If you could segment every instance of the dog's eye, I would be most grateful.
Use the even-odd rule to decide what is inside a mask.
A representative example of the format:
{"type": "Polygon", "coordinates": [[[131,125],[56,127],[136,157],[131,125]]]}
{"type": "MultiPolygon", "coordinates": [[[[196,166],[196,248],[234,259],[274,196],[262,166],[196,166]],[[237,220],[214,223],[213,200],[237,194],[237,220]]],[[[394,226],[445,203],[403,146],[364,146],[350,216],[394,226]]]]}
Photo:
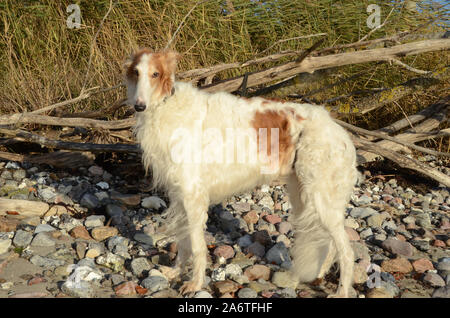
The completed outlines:
{"type": "Polygon", "coordinates": [[[134,69],[134,75],[138,77],[139,75],[139,71],[136,69],[134,69]]]}
{"type": "Polygon", "coordinates": [[[154,72],[152,75],[153,78],[155,78],[159,76],[159,73],[158,72],[154,72]]]}

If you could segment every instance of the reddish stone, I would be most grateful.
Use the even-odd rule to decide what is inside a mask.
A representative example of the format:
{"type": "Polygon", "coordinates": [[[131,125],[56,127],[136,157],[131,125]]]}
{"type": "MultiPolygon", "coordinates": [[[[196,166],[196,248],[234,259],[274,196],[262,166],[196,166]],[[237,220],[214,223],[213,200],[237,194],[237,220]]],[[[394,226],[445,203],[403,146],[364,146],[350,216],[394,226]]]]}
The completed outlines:
{"type": "Polygon", "coordinates": [[[264,217],[264,220],[272,224],[276,224],[281,222],[282,221],[281,217],[275,214],[269,214],[264,217]]]}
{"type": "Polygon", "coordinates": [[[135,288],[136,292],[140,295],[143,295],[147,293],[148,289],[142,287],[138,285],[135,288]]]}
{"type": "Polygon", "coordinates": [[[116,295],[119,296],[135,295],[136,293],[136,288],[137,284],[135,282],[129,281],[121,284],[114,288],[116,295]]]}
{"type": "Polygon", "coordinates": [[[419,273],[423,273],[427,271],[428,270],[433,270],[434,268],[434,267],[431,261],[427,259],[423,258],[413,261],[412,265],[415,271],[419,273]]]}
{"type": "Polygon", "coordinates": [[[47,282],[47,280],[42,277],[36,276],[38,277],[35,277],[29,280],[27,284],[29,286],[36,284],[43,283],[43,282],[47,282]]]}
{"type": "Polygon", "coordinates": [[[382,262],[381,267],[383,271],[392,273],[394,272],[403,273],[407,273],[412,272],[413,268],[410,262],[406,259],[401,257],[398,257],[394,259],[385,260],[382,262]]]}
{"type": "Polygon", "coordinates": [[[254,210],[252,210],[244,215],[243,219],[245,220],[247,224],[256,224],[258,222],[259,218],[258,212],[254,210]]]}
{"type": "Polygon", "coordinates": [[[223,245],[216,247],[213,253],[216,257],[222,257],[226,259],[228,259],[234,257],[235,253],[233,248],[231,246],[227,245],[223,245]]]}

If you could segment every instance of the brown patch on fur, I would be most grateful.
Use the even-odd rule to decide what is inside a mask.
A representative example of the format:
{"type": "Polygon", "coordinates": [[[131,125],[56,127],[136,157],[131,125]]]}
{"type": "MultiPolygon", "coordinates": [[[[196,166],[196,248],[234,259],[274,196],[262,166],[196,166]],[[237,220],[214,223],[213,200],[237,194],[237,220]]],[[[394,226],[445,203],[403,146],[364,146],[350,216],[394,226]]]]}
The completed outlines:
{"type": "Polygon", "coordinates": [[[157,89],[161,97],[171,95],[172,91],[173,85],[172,75],[175,74],[177,63],[178,57],[179,59],[179,54],[173,51],[166,51],[152,54],[149,63],[154,66],[160,76],[153,78],[151,73],[147,75],[150,77],[150,82],[154,85],[158,87],[157,89]]]}
{"type": "Polygon", "coordinates": [[[126,68],[126,76],[129,81],[136,83],[138,78],[138,77],[135,72],[135,68],[139,63],[141,59],[141,57],[145,54],[151,54],[154,52],[153,51],[147,48],[145,48],[140,50],[133,54],[130,60],[125,64],[126,68]]]}
{"type": "Polygon", "coordinates": [[[260,148],[259,142],[260,138],[259,131],[260,128],[267,128],[267,143],[271,143],[267,145],[267,154],[270,158],[272,145],[271,132],[271,128],[278,128],[279,163],[280,171],[287,171],[286,169],[290,170],[290,162],[293,156],[294,146],[292,142],[292,138],[290,132],[290,123],[287,114],[283,111],[268,110],[268,111],[261,112],[257,111],[251,123],[257,132],[258,154],[264,149],[260,148]]]}

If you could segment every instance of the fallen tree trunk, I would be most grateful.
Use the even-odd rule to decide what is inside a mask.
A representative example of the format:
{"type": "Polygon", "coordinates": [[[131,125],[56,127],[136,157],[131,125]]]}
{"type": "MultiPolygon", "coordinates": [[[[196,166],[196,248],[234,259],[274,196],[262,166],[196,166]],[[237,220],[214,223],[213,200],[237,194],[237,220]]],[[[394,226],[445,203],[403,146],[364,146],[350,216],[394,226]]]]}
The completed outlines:
{"type": "MultiPolygon", "coordinates": [[[[411,128],[402,133],[395,136],[396,140],[399,141],[409,143],[415,143],[430,138],[425,134],[419,134],[424,133],[434,130],[442,123],[448,120],[448,113],[449,107],[448,100],[447,98],[442,101],[438,102],[437,110],[427,119],[413,128],[411,128]]],[[[402,150],[407,152],[411,152],[408,148],[388,140],[383,140],[376,143],[377,146],[389,149],[392,151],[398,151],[402,150]]],[[[358,150],[358,154],[364,158],[366,162],[370,162],[380,157],[380,154],[376,154],[372,152],[365,151],[364,149],[358,150]]]]}
{"type": "MultiPolygon", "coordinates": [[[[440,39],[436,40],[429,40],[404,44],[391,47],[336,54],[324,56],[309,56],[300,63],[290,62],[264,70],[247,74],[247,87],[250,87],[267,83],[272,81],[281,79],[305,72],[311,73],[317,70],[343,66],[353,64],[358,64],[379,61],[384,61],[388,58],[394,58],[404,56],[414,55],[427,52],[446,50],[450,49],[450,39],[440,39]]],[[[232,92],[237,90],[243,83],[244,76],[237,77],[221,81],[202,87],[207,92],[223,91],[232,92]]]]}
{"type": "Polygon", "coordinates": [[[0,133],[6,134],[17,138],[21,138],[27,141],[36,143],[49,148],[63,149],[64,150],[97,152],[109,152],[132,153],[140,153],[141,151],[138,145],[134,144],[105,144],[83,143],[70,142],[58,140],[51,139],[35,134],[26,131],[20,130],[12,130],[0,129],[0,133]]]}
{"type": "Polygon", "coordinates": [[[28,123],[36,124],[58,126],[93,128],[97,128],[113,130],[126,129],[132,127],[135,123],[135,118],[129,118],[121,120],[110,121],[98,120],[87,118],[64,118],[41,115],[37,115],[30,113],[25,113],[21,114],[17,114],[2,116],[0,118],[0,125],[9,125],[30,124],[28,123]]]}
{"type": "Polygon", "coordinates": [[[450,177],[442,173],[437,170],[430,167],[417,160],[401,155],[396,152],[373,143],[354,136],[351,137],[356,147],[362,150],[376,154],[376,155],[380,155],[396,163],[401,167],[413,170],[425,175],[442,184],[447,187],[450,187],[450,177]]]}

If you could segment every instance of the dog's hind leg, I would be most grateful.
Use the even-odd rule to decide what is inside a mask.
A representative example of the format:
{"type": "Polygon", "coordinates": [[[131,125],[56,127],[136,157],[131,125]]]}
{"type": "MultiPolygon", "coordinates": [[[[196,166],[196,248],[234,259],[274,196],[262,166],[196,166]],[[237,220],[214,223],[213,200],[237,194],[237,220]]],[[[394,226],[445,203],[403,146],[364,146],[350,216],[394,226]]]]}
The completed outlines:
{"type": "Polygon", "coordinates": [[[333,242],[330,242],[329,244],[328,253],[320,269],[318,276],[318,278],[323,278],[330,268],[334,263],[336,260],[336,249],[333,242]]]}
{"type": "Polygon", "coordinates": [[[207,260],[207,248],[204,236],[204,230],[206,225],[208,205],[209,205],[208,196],[201,192],[197,192],[197,191],[184,196],[184,207],[187,218],[187,222],[192,259],[193,268],[192,277],[190,281],[184,283],[180,290],[182,294],[192,293],[201,289],[204,282],[207,260]]]}

